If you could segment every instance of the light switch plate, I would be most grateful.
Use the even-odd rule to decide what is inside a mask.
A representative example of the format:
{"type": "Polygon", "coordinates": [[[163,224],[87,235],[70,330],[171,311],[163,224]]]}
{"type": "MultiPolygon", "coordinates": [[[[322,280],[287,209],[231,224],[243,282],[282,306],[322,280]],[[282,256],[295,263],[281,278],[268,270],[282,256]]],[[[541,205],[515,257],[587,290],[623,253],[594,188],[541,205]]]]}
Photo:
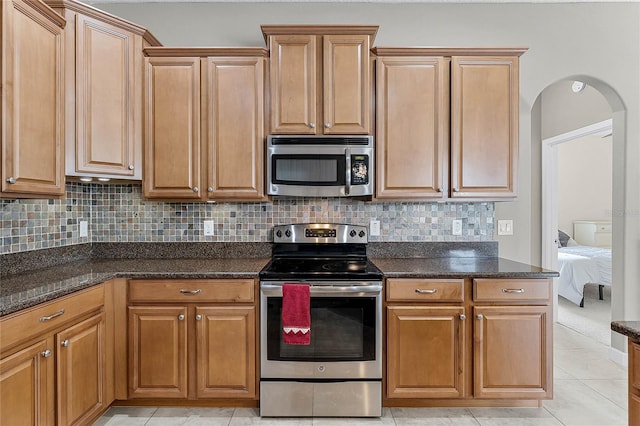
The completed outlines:
{"type": "Polygon", "coordinates": [[[79,224],[79,236],[82,237],[88,237],[88,221],[80,221],[79,224]]]}
{"type": "Polygon", "coordinates": [[[462,235],[462,220],[456,219],[454,219],[452,225],[452,235],[458,235],[456,236],[462,235]]]}
{"type": "Polygon", "coordinates": [[[378,220],[371,220],[370,223],[370,227],[369,232],[370,230],[370,236],[380,236],[380,221],[378,220]]]}
{"type": "Polygon", "coordinates": [[[204,235],[207,236],[213,236],[214,234],[214,220],[204,220],[203,224],[204,226],[204,235]]]}
{"type": "Polygon", "coordinates": [[[513,220],[498,220],[498,235],[513,235],[513,220]]]}

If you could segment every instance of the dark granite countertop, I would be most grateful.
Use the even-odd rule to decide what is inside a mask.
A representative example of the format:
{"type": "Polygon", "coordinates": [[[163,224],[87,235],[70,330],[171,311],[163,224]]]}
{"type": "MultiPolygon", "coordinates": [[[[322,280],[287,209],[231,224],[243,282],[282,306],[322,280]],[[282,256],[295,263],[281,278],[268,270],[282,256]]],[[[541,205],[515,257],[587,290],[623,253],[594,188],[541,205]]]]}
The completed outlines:
{"type": "Polygon", "coordinates": [[[477,278],[499,278],[503,277],[516,278],[548,278],[560,276],[557,272],[530,265],[498,257],[444,257],[442,258],[388,258],[372,259],[387,278],[430,278],[437,277],[460,278],[470,277],[477,278]]]}
{"type": "Polygon", "coordinates": [[[237,259],[219,258],[201,259],[120,259],[79,261],[29,272],[3,277],[0,284],[0,316],[8,314],[106,281],[113,278],[124,277],[128,278],[197,279],[224,278],[255,278],[269,260],[268,258],[243,258],[237,259]]]}
{"type": "Polygon", "coordinates": [[[628,338],[637,342],[640,342],[640,321],[611,321],[611,329],[614,331],[624,335],[628,337],[628,338]]]}

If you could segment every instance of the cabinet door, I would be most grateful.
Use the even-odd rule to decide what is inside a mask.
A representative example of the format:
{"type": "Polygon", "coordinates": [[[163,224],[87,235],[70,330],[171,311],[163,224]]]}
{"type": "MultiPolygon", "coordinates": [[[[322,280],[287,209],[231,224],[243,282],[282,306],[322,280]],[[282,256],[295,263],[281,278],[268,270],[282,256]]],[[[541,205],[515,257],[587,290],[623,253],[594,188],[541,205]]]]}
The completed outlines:
{"type": "Polygon", "coordinates": [[[377,131],[376,141],[377,167],[376,199],[440,199],[446,196],[445,179],[448,170],[449,152],[448,142],[449,112],[449,61],[443,58],[433,57],[380,57],[377,63],[377,90],[376,95],[377,131]]]}
{"type": "Polygon", "coordinates": [[[54,380],[53,347],[52,339],[40,341],[14,354],[0,360],[0,425],[25,425],[37,426],[54,425],[54,380]]]}
{"type": "Polygon", "coordinates": [[[60,198],[65,194],[64,161],[64,44],[62,28],[58,24],[48,19],[46,13],[37,9],[45,6],[30,1],[14,0],[2,2],[2,75],[2,126],[1,185],[3,196],[16,197],[60,198]]]}
{"type": "Polygon", "coordinates": [[[145,93],[145,159],[143,189],[144,197],[151,199],[201,199],[200,174],[200,58],[157,58],[146,58],[145,93]]]}
{"type": "Polygon", "coordinates": [[[67,175],[87,174],[103,174],[140,179],[142,174],[141,153],[142,149],[141,96],[142,70],[141,37],[107,23],[79,14],[76,19],[75,38],[75,73],[76,79],[75,90],[75,138],[70,138],[74,133],[70,131],[67,140],[67,175]]]}
{"type": "Polygon", "coordinates": [[[158,306],[140,307],[134,306],[128,308],[129,330],[129,398],[187,398],[187,334],[186,307],[158,306]]]}
{"type": "Polygon", "coordinates": [[[255,307],[249,306],[239,307],[196,307],[197,361],[197,398],[254,398],[256,393],[256,326],[255,307]]]}
{"type": "Polygon", "coordinates": [[[105,314],[101,313],[64,330],[56,335],[57,393],[57,419],[59,425],[80,425],[85,424],[107,408],[107,404],[105,400],[106,388],[106,349],[105,314]]]}
{"type": "Polygon", "coordinates": [[[463,307],[426,307],[395,306],[387,308],[387,398],[461,398],[464,393],[465,320],[463,307]]]}
{"type": "Polygon", "coordinates": [[[495,306],[491,307],[474,307],[474,398],[548,399],[552,397],[552,315],[550,306],[495,306]]]}
{"type": "Polygon", "coordinates": [[[452,57],[451,132],[451,198],[475,197],[512,198],[516,196],[519,127],[519,59],[515,57],[469,57],[452,57]]]}
{"type": "Polygon", "coordinates": [[[277,35],[270,37],[270,94],[271,98],[270,127],[272,134],[316,134],[320,128],[317,124],[317,88],[318,80],[316,40],[316,36],[308,35],[277,35]]]}
{"type": "Polygon", "coordinates": [[[371,102],[370,64],[369,57],[370,44],[368,35],[325,35],[323,39],[323,130],[324,134],[369,134],[371,130],[370,126],[371,102]]]}
{"type": "Polygon", "coordinates": [[[207,160],[207,199],[227,199],[260,200],[264,195],[263,181],[264,143],[263,99],[264,87],[264,59],[260,57],[234,58],[217,58],[207,58],[205,69],[206,73],[204,91],[206,109],[203,112],[206,129],[202,151],[203,155],[207,160]]]}

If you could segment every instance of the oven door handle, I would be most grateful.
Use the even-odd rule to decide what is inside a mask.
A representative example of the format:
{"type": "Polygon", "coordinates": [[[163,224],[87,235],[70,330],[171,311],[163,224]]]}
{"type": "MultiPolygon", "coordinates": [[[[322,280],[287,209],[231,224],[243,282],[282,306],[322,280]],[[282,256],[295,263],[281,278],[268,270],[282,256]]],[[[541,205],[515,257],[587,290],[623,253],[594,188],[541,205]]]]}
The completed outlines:
{"type": "MultiPolygon", "coordinates": [[[[332,294],[330,295],[341,294],[380,294],[382,291],[382,284],[375,284],[373,285],[345,286],[318,286],[310,285],[310,294],[318,296],[326,294],[332,294]]],[[[262,293],[267,296],[282,296],[282,285],[276,285],[262,284],[260,288],[262,293]]]]}

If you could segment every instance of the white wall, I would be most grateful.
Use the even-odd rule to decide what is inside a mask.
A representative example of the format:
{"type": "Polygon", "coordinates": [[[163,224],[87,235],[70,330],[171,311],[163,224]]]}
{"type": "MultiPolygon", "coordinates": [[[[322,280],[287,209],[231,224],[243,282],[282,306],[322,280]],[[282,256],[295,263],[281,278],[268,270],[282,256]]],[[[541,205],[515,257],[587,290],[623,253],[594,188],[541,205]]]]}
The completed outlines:
{"type": "Polygon", "coordinates": [[[558,162],[558,227],[573,237],[573,220],[611,220],[612,204],[612,154],[611,137],[602,138],[601,136],[594,135],[559,144],[557,148],[558,162]]]}
{"type": "MultiPolygon", "coordinates": [[[[640,320],[640,169],[640,50],[640,3],[521,3],[517,4],[425,3],[386,4],[380,3],[207,3],[173,4],[162,3],[101,5],[96,2],[97,6],[146,27],[166,45],[217,46],[264,46],[259,24],[304,23],[346,23],[379,24],[380,28],[375,46],[526,46],[530,49],[521,57],[520,94],[520,131],[519,196],[517,201],[496,204],[496,219],[514,219],[514,236],[498,237],[501,256],[540,265],[540,225],[541,221],[540,172],[540,140],[532,141],[532,136],[540,133],[540,113],[532,114],[533,105],[546,87],[560,80],[578,78],[597,88],[612,104],[614,125],[613,148],[614,192],[613,196],[614,280],[622,284],[612,303],[612,318],[619,320],[640,320]]],[[[613,346],[624,350],[623,340],[618,339],[613,346]]]]}

